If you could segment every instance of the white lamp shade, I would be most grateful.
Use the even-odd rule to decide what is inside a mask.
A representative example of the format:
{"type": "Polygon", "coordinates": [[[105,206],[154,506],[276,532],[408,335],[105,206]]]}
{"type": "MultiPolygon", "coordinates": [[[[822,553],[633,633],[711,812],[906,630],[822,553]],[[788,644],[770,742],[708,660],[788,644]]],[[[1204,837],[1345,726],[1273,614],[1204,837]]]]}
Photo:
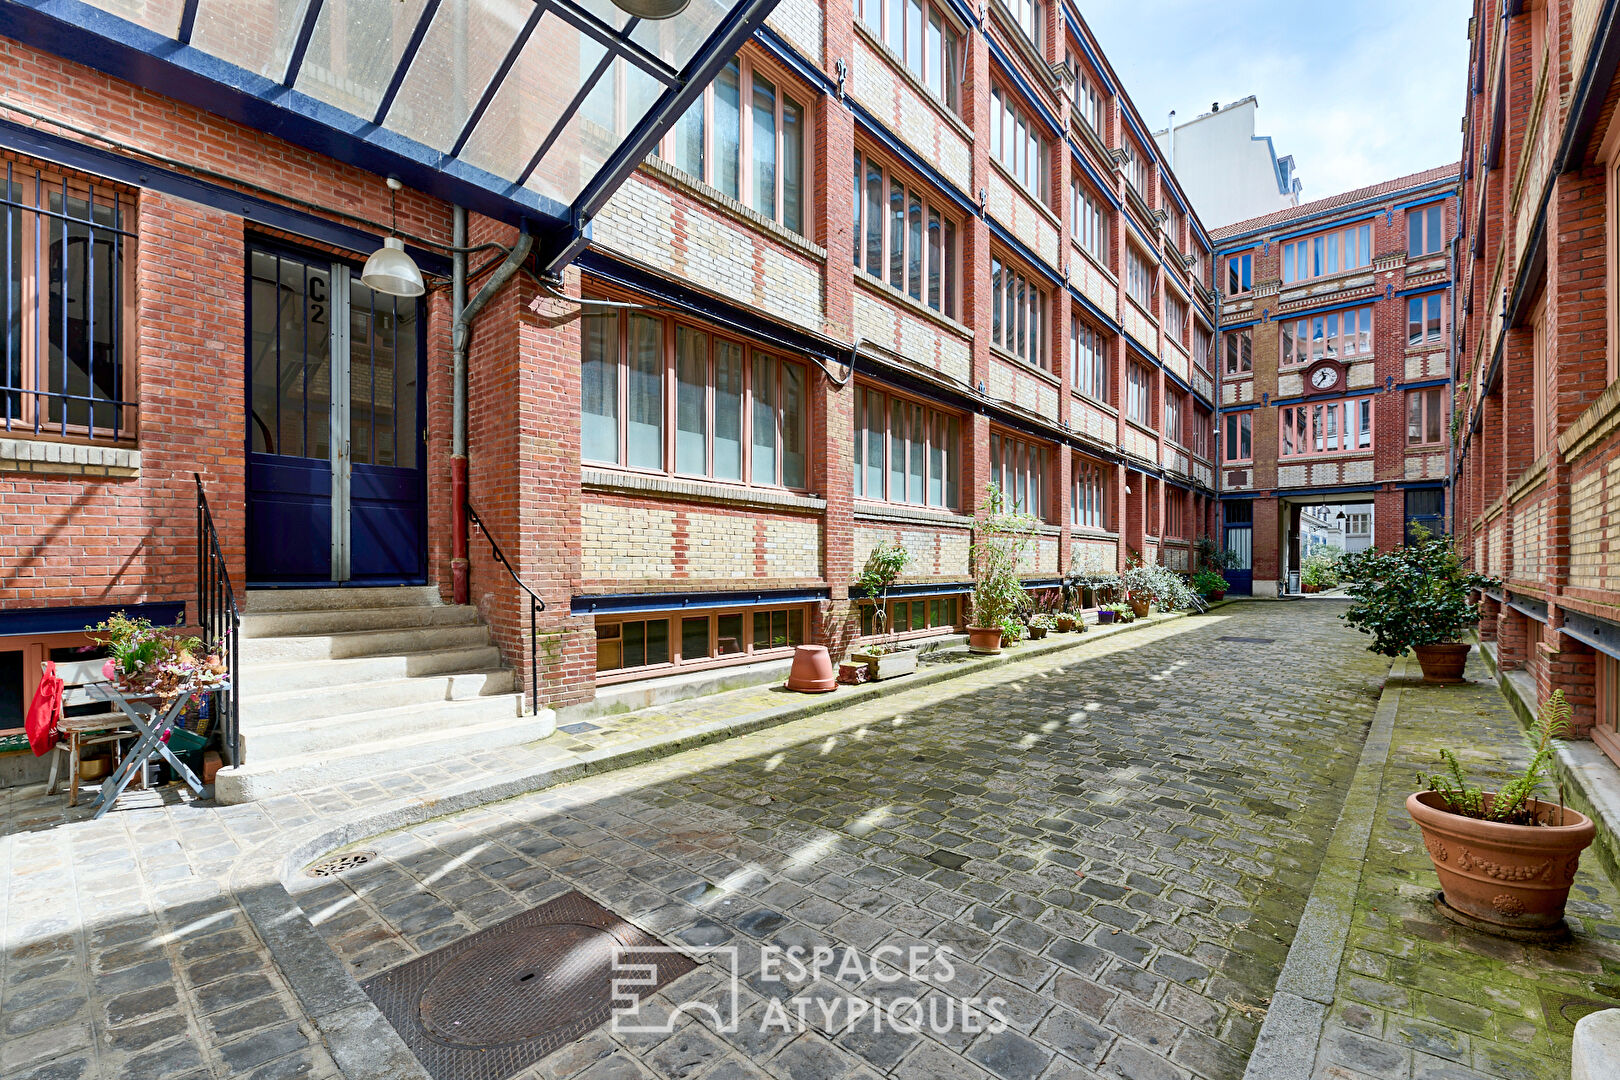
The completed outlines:
{"type": "Polygon", "coordinates": [[[368,258],[361,274],[361,281],[368,287],[385,294],[406,297],[416,297],[425,294],[425,285],[419,269],[404,249],[403,243],[398,237],[390,236],[383,241],[383,246],[368,258]]]}
{"type": "Polygon", "coordinates": [[[661,20],[668,19],[680,14],[689,5],[689,0],[613,0],[614,5],[630,15],[647,20],[661,20]]]}

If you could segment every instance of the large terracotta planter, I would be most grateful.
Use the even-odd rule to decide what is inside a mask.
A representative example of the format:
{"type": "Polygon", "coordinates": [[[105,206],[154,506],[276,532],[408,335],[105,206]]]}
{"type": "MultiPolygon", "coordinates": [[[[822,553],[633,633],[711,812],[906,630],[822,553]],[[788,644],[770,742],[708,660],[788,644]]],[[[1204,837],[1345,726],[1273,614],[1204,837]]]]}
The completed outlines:
{"type": "Polygon", "coordinates": [[[1139,599],[1132,597],[1128,601],[1130,607],[1137,618],[1143,618],[1147,617],[1151,609],[1151,599],[1139,599]]]}
{"type": "Polygon", "coordinates": [[[1208,599],[1212,602],[1218,602],[1224,600],[1226,594],[1226,590],[1216,590],[1208,593],[1208,599]]]}
{"type": "Polygon", "coordinates": [[[786,685],[789,690],[813,693],[828,692],[837,688],[837,676],[826,647],[821,645],[801,645],[796,648],[786,685]]]}
{"type": "Polygon", "coordinates": [[[1419,662],[1424,681],[1429,683],[1452,684],[1464,682],[1463,674],[1470,649],[1470,645],[1459,643],[1422,646],[1414,646],[1413,650],[1419,662]]]}
{"type": "Polygon", "coordinates": [[[1449,812],[1443,798],[1432,790],[1409,795],[1405,805],[1420,829],[1443,892],[1435,904],[1442,913],[1466,925],[1527,940],[1550,940],[1568,933],[1562,918],[1582,850],[1592,843],[1596,830],[1591,820],[1576,811],[1536,799],[1531,805],[1538,819],[1554,824],[1514,825],[1469,818],[1449,812]]]}
{"type": "Polygon", "coordinates": [[[1002,630],[998,627],[978,627],[971,626],[967,627],[969,638],[969,649],[971,653],[990,654],[1000,653],[1002,649],[1002,630]]]}

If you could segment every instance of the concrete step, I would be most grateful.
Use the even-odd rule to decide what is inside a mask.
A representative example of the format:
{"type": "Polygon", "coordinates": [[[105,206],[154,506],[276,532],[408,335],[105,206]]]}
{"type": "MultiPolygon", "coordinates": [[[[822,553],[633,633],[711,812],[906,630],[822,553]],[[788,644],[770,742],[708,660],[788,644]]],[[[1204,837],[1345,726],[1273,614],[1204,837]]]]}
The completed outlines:
{"type": "Polygon", "coordinates": [[[240,644],[240,654],[248,682],[253,678],[253,665],[361,657],[378,657],[396,654],[485,647],[490,644],[488,628],[477,621],[465,625],[413,627],[294,637],[244,638],[240,644]]]}
{"type": "Polygon", "coordinates": [[[292,611],[247,614],[242,618],[242,639],[277,637],[302,637],[372,630],[420,627],[467,625],[478,621],[477,610],[471,606],[429,605],[392,605],[377,607],[347,607],[324,610],[292,611]]]}
{"type": "Polygon", "coordinates": [[[263,589],[250,589],[246,591],[244,612],[253,614],[294,611],[327,610],[350,607],[428,606],[441,604],[439,590],[434,586],[389,586],[385,587],[354,587],[263,589]]]}
{"type": "Polygon", "coordinates": [[[500,649],[492,645],[356,658],[253,664],[247,668],[242,684],[243,701],[263,695],[347,685],[362,682],[411,678],[474,671],[492,671],[502,668],[500,649]]]}
{"type": "Polygon", "coordinates": [[[244,721],[241,733],[243,760],[254,766],[291,758],[340,754],[355,748],[378,747],[419,736],[437,733],[448,739],[464,728],[503,719],[514,720],[520,716],[525,705],[520,694],[500,694],[463,700],[442,700],[388,707],[337,715],[291,718],[271,724],[250,725],[244,721]]]}
{"type": "Polygon", "coordinates": [[[291,721],[319,718],[341,718],[345,715],[396,707],[464,700],[513,692],[514,674],[511,670],[498,669],[458,672],[424,677],[352,682],[245,696],[239,706],[243,731],[264,729],[291,721]]]}
{"type": "MultiPolygon", "coordinates": [[[[215,797],[221,804],[232,804],[385,776],[392,772],[433,764],[455,765],[473,748],[480,750],[525,744],[549,737],[555,730],[555,715],[548,709],[536,715],[507,715],[478,722],[448,726],[441,721],[425,732],[313,754],[260,760],[218,772],[215,783],[215,797]]],[[[472,702],[448,703],[441,707],[471,718],[488,702],[502,699],[482,699],[472,702]]]]}

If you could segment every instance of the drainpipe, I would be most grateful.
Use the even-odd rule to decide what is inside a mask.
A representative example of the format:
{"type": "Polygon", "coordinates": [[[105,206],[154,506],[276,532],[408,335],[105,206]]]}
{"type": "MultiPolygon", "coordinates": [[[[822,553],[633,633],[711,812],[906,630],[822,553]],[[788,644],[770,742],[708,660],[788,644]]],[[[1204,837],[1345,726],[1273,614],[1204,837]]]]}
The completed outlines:
{"type": "MultiPolygon", "coordinates": [[[[468,347],[472,323],[480,311],[521,267],[531,250],[533,239],[525,226],[516,244],[470,302],[466,301],[466,253],[460,249],[453,255],[452,308],[457,312],[453,326],[452,349],[453,359],[451,489],[453,508],[452,548],[452,576],[453,602],[459,605],[469,603],[467,504],[468,494],[467,421],[468,417],[467,370],[468,347]]],[[[457,205],[453,211],[453,245],[458,249],[466,247],[466,210],[457,205]]]]}

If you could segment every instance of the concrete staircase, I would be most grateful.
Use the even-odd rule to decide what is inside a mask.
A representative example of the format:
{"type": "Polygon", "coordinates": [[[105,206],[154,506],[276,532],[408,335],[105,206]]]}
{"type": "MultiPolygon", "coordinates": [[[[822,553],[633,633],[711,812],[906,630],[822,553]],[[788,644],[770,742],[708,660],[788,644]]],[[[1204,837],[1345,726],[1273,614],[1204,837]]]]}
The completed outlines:
{"type": "Polygon", "coordinates": [[[341,783],[426,764],[455,762],[471,750],[519,744],[545,738],[556,729],[552,711],[527,716],[522,695],[474,607],[444,605],[433,587],[249,590],[240,643],[242,765],[218,772],[214,792],[220,803],[236,803],[341,783]]]}

